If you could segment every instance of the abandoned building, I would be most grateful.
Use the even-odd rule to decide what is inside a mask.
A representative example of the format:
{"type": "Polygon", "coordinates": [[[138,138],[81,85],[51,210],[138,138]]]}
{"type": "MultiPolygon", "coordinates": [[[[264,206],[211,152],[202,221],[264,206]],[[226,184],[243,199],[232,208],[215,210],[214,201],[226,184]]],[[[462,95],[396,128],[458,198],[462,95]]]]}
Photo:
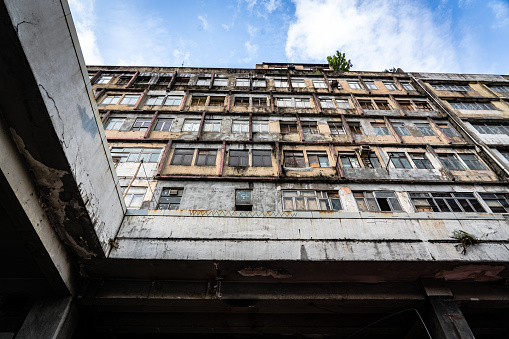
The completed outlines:
{"type": "Polygon", "coordinates": [[[166,67],[85,66],[66,0],[43,3],[5,0],[0,3],[1,44],[12,48],[0,50],[0,77],[4,85],[0,94],[0,211],[1,215],[0,338],[291,338],[509,338],[509,76],[404,72],[337,72],[322,64],[261,63],[250,69],[166,67]]]}

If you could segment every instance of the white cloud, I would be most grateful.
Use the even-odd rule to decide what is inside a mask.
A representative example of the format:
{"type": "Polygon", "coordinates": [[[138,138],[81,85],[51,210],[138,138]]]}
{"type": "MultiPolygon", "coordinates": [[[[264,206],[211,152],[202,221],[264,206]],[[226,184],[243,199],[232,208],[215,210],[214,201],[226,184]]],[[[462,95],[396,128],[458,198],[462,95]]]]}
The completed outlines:
{"type": "Polygon", "coordinates": [[[248,56],[240,61],[247,63],[251,62],[252,59],[256,56],[258,49],[258,45],[256,44],[252,44],[248,41],[246,41],[244,45],[248,54],[248,56]]]}
{"type": "Polygon", "coordinates": [[[252,10],[255,5],[256,5],[257,1],[258,0],[246,0],[246,1],[248,5],[248,9],[251,10],[252,10]]]}
{"type": "Polygon", "coordinates": [[[452,36],[446,23],[434,23],[432,12],[414,2],[394,0],[375,0],[369,1],[345,0],[341,1],[329,0],[294,0],[296,7],[295,21],[291,23],[288,32],[286,46],[286,56],[293,61],[326,63],[326,56],[334,54],[338,50],[346,53],[347,58],[351,59],[355,69],[380,71],[386,68],[399,67],[407,71],[446,71],[450,72],[459,71],[455,50],[452,46],[452,36]]]}
{"type": "Polygon", "coordinates": [[[469,6],[473,3],[474,0],[458,0],[458,7],[461,8],[465,8],[469,6]]]}
{"type": "Polygon", "coordinates": [[[263,2],[263,4],[268,12],[271,13],[279,7],[281,6],[281,0],[267,0],[263,2]]]}
{"type": "Polygon", "coordinates": [[[201,28],[204,30],[208,30],[209,26],[207,19],[203,16],[199,15],[198,18],[201,22],[201,28]]]}
{"type": "Polygon", "coordinates": [[[509,24],[509,4],[505,3],[501,1],[492,1],[488,3],[488,5],[493,11],[496,20],[492,26],[492,28],[501,28],[509,24]]]}
{"type": "Polygon", "coordinates": [[[230,29],[230,26],[226,24],[222,24],[222,27],[227,31],[231,30],[230,29]]]}
{"type": "Polygon", "coordinates": [[[248,33],[252,39],[258,30],[258,28],[254,27],[249,24],[248,25],[248,33]]]}
{"type": "Polygon", "coordinates": [[[92,65],[104,65],[102,57],[97,44],[97,38],[94,31],[96,22],[96,17],[94,13],[94,8],[95,0],[69,0],[69,4],[71,8],[72,13],[71,13],[75,24],[81,49],[86,63],[92,65]]]}

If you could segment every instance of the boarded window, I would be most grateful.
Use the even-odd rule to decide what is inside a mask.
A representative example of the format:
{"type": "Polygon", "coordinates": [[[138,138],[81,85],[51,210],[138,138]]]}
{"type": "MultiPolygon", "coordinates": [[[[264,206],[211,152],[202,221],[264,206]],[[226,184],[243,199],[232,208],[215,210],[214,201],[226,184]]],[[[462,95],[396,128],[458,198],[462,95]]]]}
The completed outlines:
{"type": "Polygon", "coordinates": [[[330,167],[329,164],[327,153],[325,152],[307,151],[307,155],[310,168],[311,167],[330,167]]]}
{"type": "Polygon", "coordinates": [[[205,106],[207,98],[206,96],[193,96],[191,101],[191,105],[196,106],[205,106]]]}

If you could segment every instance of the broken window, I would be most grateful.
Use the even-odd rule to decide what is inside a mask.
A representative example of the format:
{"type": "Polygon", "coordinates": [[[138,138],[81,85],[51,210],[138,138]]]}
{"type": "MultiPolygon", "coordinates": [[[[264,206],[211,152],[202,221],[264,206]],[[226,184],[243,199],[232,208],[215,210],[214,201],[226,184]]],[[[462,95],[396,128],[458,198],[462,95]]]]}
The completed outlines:
{"type": "Polygon", "coordinates": [[[130,95],[130,94],[124,96],[120,103],[121,105],[134,106],[140,97],[140,95],[130,95]]]}
{"type": "Polygon", "coordinates": [[[391,161],[395,168],[400,168],[411,169],[412,167],[405,153],[401,152],[391,152],[393,153],[388,153],[391,161]]]}
{"type": "Polygon", "coordinates": [[[200,124],[200,120],[195,120],[185,119],[182,129],[182,131],[198,131],[199,129],[200,124]]]}
{"type": "Polygon", "coordinates": [[[266,87],[266,83],[265,79],[255,79],[257,78],[253,79],[253,87],[266,87]]]}
{"type": "Polygon", "coordinates": [[[161,194],[158,206],[157,208],[164,210],[179,210],[180,205],[183,193],[183,188],[163,188],[161,194]]]}
{"type": "Polygon", "coordinates": [[[280,122],[280,132],[283,134],[298,133],[298,130],[297,123],[293,122],[280,122]]]}
{"type": "Polygon", "coordinates": [[[360,158],[362,159],[365,166],[369,168],[381,168],[381,165],[377,156],[375,153],[376,152],[370,152],[369,156],[368,157],[364,157],[360,158]]]}
{"type": "Polygon", "coordinates": [[[170,76],[160,76],[157,82],[158,87],[159,86],[166,86],[170,84],[172,77],[170,76]]]}
{"type": "Polygon", "coordinates": [[[330,131],[331,134],[336,135],[342,135],[346,134],[346,133],[341,122],[330,122],[329,120],[328,124],[330,131]]]}
{"type": "Polygon", "coordinates": [[[219,87],[223,87],[228,85],[228,79],[224,78],[215,78],[213,84],[213,86],[219,87]]]}
{"type": "Polygon", "coordinates": [[[105,130],[120,130],[121,127],[125,120],[125,118],[110,118],[107,123],[105,127],[105,130]]]}
{"type": "Polygon", "coordinates": [[[363,135],[363,131],[360,125],[360,123],[356,122],[350,122],[349,125],[350,129],[354,135],[355,136],[361,136],[363,135]]]}
{"type": "Polygon", "coordinates": [[[236,120],[232,122],[232,132],[235,133],[249,133],[249,121],[236,120]]]}
{"type": "Polygon", "coordinates": [[[402,211],[401,205],[396,197],[394,192],[375,191],[369,192],[353,192],[358,207],[360,211],[383,212],[402,211]]]}
{"type": "Polygon", "coordinates": [[[151,79],[151,76],[138,76],[135,81],[136,84],[144,85],[148,84],[151,79]]]}
{"type": "Polygon", "coordinates": [[[430,106],[428,102],[424,101],[414,101],[414,105],[415,105],[418,111],[432,111],[432,107],[430,106]]]}
{"type": "Polygon", "coordinates": [[[131,76],[120,76],[116,82],[115,84],[118,85],[127,85],[131,79],[133,77],[131,76]]]}
{"type": "Polygon", "coordinates": [[[297,168],[301,168],[305,167],[305,165],[304,156],[302,151],[285,151],[284,154],[284,166],[289,167],[297,168]]]}
{"type": "Polygon", "coordinates": [[[415,89],[410,83],[406,82],[403,82],[401,83],[404,89],[408,91],[415,91],[415,89]]]}
{"type": "Polygon", "coordinates": [[[414,107],[413,107],[411,102],[409,101],[399,101],[399,100],[397,101],[400,106],[402,110],[410,111],[414,111],[414,107]]]}
{"type": "MultiPolygon", "coordinates": [[[[147,189],[146,187],[137,187],[131,186],[125,195],[124,200],[127,208],[140,208],[143,202],[147,189]]],[[[124,190],[128,188],[123,186],[122,191],[126,191],[124,190]]]]}
{"type": "Polygon", "coordinates": [[[123,95],[107,95],[102,101],[100,105],[101,106],[110,105],[114,105],[118,104],[119,101],[122,96],[123,95]]]}
{"type": "Polygon", "coordinates": [[[303,190],[282,190],[283,210],[288,211],[309,210],[332,211],[342,210],[342,205],[337,191],[325,191],[303,190]]]}
{"type": "Polygon", "coordinates": [[[421,123],[419,124],[415,124],[415,125],[419,131],[420,131],[423,136],[436,136],[435,132],[433,130],[429,124],[425,123],[421,123]]]}
{"type": "Polygon", "coordinates": [[[359,100],[359,103],[362,109],[367,110],[375,110],[375,106],[373,104],[371,100],[359,100]]]}
{"type": "Polygon", "coordinates": [[[387,101],[377,100],[376,99],[375,103],[379,111],[380,110],[392,110],[392,108],[387,101]]]}
{"type": "Polygon", "coordinates": [[[394,129],[399,136],[410,136],[410,134],[404,123],[392,123],[392,125],[394,129]]]}
{"type": "Polygon", "coordinates": [[[164,104],[166,106],[178,106],[181,104],[182,98],[181,96],[168,96],[165,101],[164,104]]]}
{"type": "Polygon", "coordinates": [[[348,81],[348,84],[351,89],[362,89],[362,88],[359,82],[357,81],[348,81]]]}
{"type": "Polygon", "coordinates": [[[175,82],[175,86],[187,86],[189,84],[190,78],[188,77],[177,77],[177,78],[175,82]]]}
{"type": "Polygon", "coordinates": [[[205,132],[220,132],[221,122],[221,120],[206,120],[204,121],[203,130],[205,132]]]}
{"type": "Polygon", "coordinates": [[[174,165],[189,166],[192,164],[192,160],[194,155],[194,149],[175,149],[174,151],[173,158],[170,165],[174,165]]]}
{"type": "Polygon", "coordinates": [[[211,78],[205,77],[207,78],[198,78],[196,85],[199,86],[209,86],[211,81],[211,78]]]}
{"type": "Polygon", "coordinates": [[[468,85],[464,85],[446,84],[439,84],[435,85],[431,85],[433,86],[435,90],[442,91],[473,91],[473,89],[468,85]]]}
{"type": "Polygon", "coordinates": [[[236,190],[235,206],[235,210],[242,211],[252,211],[252,190],[236,190]]]}
{"type": "Polygon", "coordinates": [[[410,156],[415,165],[418,169],[434,169],[434,168],[424,153],[409,153],[410,156]]]}
{"type": "Polygon", "coordinates": [[[457,157],[457,155],[453,153],[441,153],[443,154],[438,154],[439,158],[444,165],[447,169],[457,171],[461,171],[466,170],[465,166],[461,163],[457,157]]]}
{"type": "Polygon", "coordinates": [[[335,108],[334,104],[332,99],[323,99],[321,98],[320,100],[320,104],[322,108],[335,108]]]}
{"type": "Polygon", "coordinates": [[[195,165],[200,166],[216,166],[217,150],[199,150],[198,153],[195,165]]]}
{"type": "Polygon", "coordinates": [[[155,105],[162,105],[162,104],[164,100],[164,96],[149,96],[147,100],[146,105],[150,106],[155,105]]]}
{"type": "Polygon", "coordinates": [[[452,102],[450,103],[453,108],[457,110],[497,110],[497,108],[491,103],[485,102],[487,103],[477,102],[452,102]]]}
{"type": "Polygon", "coordinates": [[[312,106],[309,98],[295,98],[295,107],[300,108],[312,108],[312,106]]]}
{"type": "Polygon", "coordinates": [[[487,170],[487,169],[482,163],[476,155],[472,154],[458,154],[461,159],[466,165],[470,170],[487,170]]]}
{"type": "Polygon", "coordinates": [[[247,150],[230,150],[229,153],[229,166],[237,166],[242,167],[249,166],[249,151],[247,150]]]}
{"type": "Polygon", "coordinates": [[[327,86],[324,80],[313,80],[313,84],[314,88],[327,88],[327,86]]]}
{"type": "Polygon", "coordinates": [[[268,121],[253,121],[252,123],[253,133],[269,133],[269,126],[268,121]]]}
{"type": "Polygon", "coordinates": [[[308,161],[310,167],[330,167],[328,159],[327,152],[307,151],[307,155],[308,161]]]}
{"type": "Polygon", "coordinates": [[[263,97],[253,97],[252,99],[252,103],[254,107],[266,107],[267,105],[267,98],[263,97]]]}
{"type": "Polygon", "coordinates": [[[304,134],[319,134],[319,131],[317,126],[317,122],[303,121],[302,123],[301,121],[302,130],[304,134]]]}
{"type": "Polygon", "coordinates": [[[225,102],[225,97],[223,96],[212,96],[210,97],[209,106],[224,106],[225,102]]]}
{"type": "Polygon", "coordinates": [[[284,77],[279,77],[281,78],[274,78],[274,86],[277,87],[288,87],[288,79],[284,77]]]}
{"type": "Polygon", "coordinates": [[[146,131],[148,128],[150,124],[151,120],[150,118],[137,118],[132,128],[133,131],[146,131]]]}
{"type": "Polygon", "coordinates": [[[458,137],[459,135],[452,127],[447,124],[439,124],[437,125],[444,134],[448,137],[458,137]]]}
{"type": "Polygon", "coordinates": [[[250,80],[247,78],[240,78],[236,79],[236,86],[239,87],[249,87],[250,85],[250,80]]]}
{"type": "Polygon", "coordinates": [[[292,79],[292,87],[297,88],[304,88],[306,87],[304,79],[292,79]]]}
{"type": "Polygon", "coordinates": [[[480,195],[489,207],[493,213],[509,213],[509,194],[507,193],[498,194],[486,193],[480,193],[480,195]]]}
{"type": "Polygon", "coordinates": [[[111,80],[114,77],[112,76],[107,75],[104,75],[100,76],[98,80],[97,79],[96,84],[108,84],[111,80]]]}
{"type": "Polygon", "coordinates": [[[257,167],[271,167],[272,165],[272,155],[271,157],[272,152],[269,150],[253,150],[252,153],[252,166],[257,167]]]}
{"type": "Polygon", "coordinates": [[[384,81],[383,83],[385,87],[389,90],[399,90],[397,86],[396,86],[394,82],[390,81],[384,81]]]}
{"type": "Polygon", "coordinates": [[[378,88],[375,83],[374,81],[365,81],[365,83],[366,87],[370,90],[378,90],[378,88]]]}
{"type": "Polygon", "coordinates": [[[336,99],[336,103],[338,108],[341,109],[350,109],[352,108],[348,100],[340,100],[336,99]]]}
{"type": "Polygon", "coordinates": [[[158,118],[155,126],[153,130],[156,131],[169,131],[172,123],[173,119],[167,118],[160,118],[159,120],[158,118]]]}
{"type": "Polygon", "coordinates": [[[484,209],[472,193],[433,193],[411,192],[409,195],[418,213],[419,212],[485,212],[484,209]]]}
{"type": "Polygon", "coordinates": [[[234,106],[241,107],[249,107],[249,97],[235,97],[234,106]]]}
{"type": "Polygon", "coordinates": [[[206,96],[193,96],[191,101],[191,105],[194,106],[205,106],[207,98],[206,96]]]}
{"type": "Polygon", "coordinates": [[[339,153],[338,155],[340,159],[342,167],[345,168],[359,168],[361,167],[356,154],[355,152],[346,152],[342,153],[339,153]]]}
{"type": "Polygon", "coordinates": [[[141,148],[127,147],[123,148],[119,147],[115,147],[111,149],[112,157],[118,158],[120,163],[129,162],[141,162],[143,159],[143,162],[150,162],[154,163],[158,162],[162,149],[160,148],[141,148]]]}
{"type": "Polygon", "coordinates": [[[276,98],[276,101],[277,107],[293,107],[292,98],[276,98]]]}
{"type": "Polygon", "coordinates": [[[387,126],[383,123],[371,123],[372,126],[375,131],[376,135],[391,135],[391,134],[387,126]]]}

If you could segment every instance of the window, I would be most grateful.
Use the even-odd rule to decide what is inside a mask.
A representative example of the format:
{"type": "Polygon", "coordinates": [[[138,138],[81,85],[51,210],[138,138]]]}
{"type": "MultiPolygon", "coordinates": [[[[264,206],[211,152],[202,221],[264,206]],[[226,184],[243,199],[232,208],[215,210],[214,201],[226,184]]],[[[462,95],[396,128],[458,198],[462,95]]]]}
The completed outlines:
{"type": "Polygon", "coordinates": [[[509,152],[499,152],[501,153],[503,157],[505,157],[508,162],[509,160],[509,152]]]}
{"type": "Polygon", "coordinates": [[[420,123],[422,124],[414,124],[423,136],[436,136],[435,132],[433,130],[429,124],[425,123],[420,123]]]}
{"type": "Polygon", "coordinates": [[[125,95],[121,101],[120,103],[121,105],[134,106],[140,97],[140,95],[125,95]]]}
{"type": "Polygon", "coordinates": [[[223,96],[212,96],[210,97],[209,106],[224,106],[225,101],[225,97],[223,96]]]}
{"type": "Polygon", "coordinates": [[[211,81],[211,78],[198,78],[196,85],[199,86],[209,86],[211,81]]]}
{"type": "Polygon", "coordinates": [[[175,149],[174,151],[173,158],[171,164],[172,165],[189,166],[192,164],[192,160],[194,155],[194,149],[175,149]]]}
{"type": "Polygon", "coordinates": [[[337,107],[340,109],[350,109],[352,108],[348,100],[336,100],[337,107]]]}
{"type": "Polygon", "coordinates": [[[305,165],[304,156],[302,151],[285,151],[284,154],[284,166],[289,167],[297,168],[301,168],[305,167],[305,165]]]}
{"type": "Polygon", "coordinates": [[[162,149],[158,148],[133,148],[127,147],[125,148],[115,147],[111,149],[112,157],[118,158],[120,163],[129,162],[142,162],[140,161],[154,163],[158,162],[162,149]]]}
{"type": "Polygon", "coordinates": [[[395,197],[395,193],[393,192],[373,191],[375,192],[353,192],[358,207],[360,211],[381,212],[402,211],[402,209],[397,198],[395,197]]]}
{"type": "Polygon", "coordinates": [[[457,132],[451,127],[447,124],[439,124],[437,125],[444,134],[448,137],[457,137],[459,136],[457,132]]]}
{"type": "Polygon", "coordinates": [[[454,109],[461,110],[497,110],[493,104],[491,103],[468,102],[467,102],[452,102],[450,103],[454,109]]]}
{"type": "Polygon", "coordinates": [[[158,80],[157,85],[162,86],[168,86],[171,81],[172,77],[170,76],[160,76],[158,80]]]}
{"type": "Polygon", "coordinates": [[[181,104],[182,98],[181,96],[168,96],[165,101],[164,104],[166,106],[178,106],[181,104]]]}
{"type": "Polygon", "coordinates": [[[466,85],[445,84],[444,84],[440,84],[436,85],[431,85],[433,86],[435,90],[442,91],[473,91],[473,90],[470,86],[466,85]]]}
{"type": "Polygon", "coordinates": [[[241,107],[249,107],[249,97],[235,97],[234,104],[234,106],[241,107]]]}
{"type": "Polygon", "coordinates": [[[481,162],[476,155],[472,154],[459,154],[459,156],[467,166],[470,170],[487,170],[487,169],[481,162]]]}
{"type": "Polygon", "coordinates": [[[330,167],[328,159],[327,152],[307,151],[307,155],[310,168],[311,167],[330,167]]]}
{"type": "Polygon", "coordinates": [[[158,118],[155,126],[153,130],[156,131],[169,131],[172,123],[173,119],[165,118],[160,118],[159,120],[158,118]]]}
{"type": "Polygon", "coordinates": [[[375,110],[375,106],[373,104],[369,99],[369,101],[365,100],[359,100],[359,103],[362,109],[367,110],[375,110]]]}
{"type": "Polygon", "coordinates": [[[365,167],[372,168],[381,168],[381,165],[378,158],[374,152],[370,152],[369,156],[368,157],[364,157],[360,158],[362,159],[365,166],[365,167]]]}
{"type": "Polygon", "coordinates": [[[148,84],[151,79],[151,76],[138,76],[135,81],[136,84],[144,84],[142,85],[148,84]]]}
{"type": "Polygon", "coordinates": [[[415,89],[410,83],[406,83],[405,82],[401,83],[404,89],[408,91],[415,91],[415,89]]]}
{"type": "Polygon", "coordinates": [[[149,96],[149,98],[147,100],[146,105],[150,106],[155,105],[162,105],[164,100],[164,96],[149,96]]]}
{"type": "Polygon", "coordinates": [[[342,135],[346,134],[346,133],[343,127],[342,123],[338,122],[328,122],[329,130],[330,128],[330,133],[333,135],[342,135]]]}
{"type": "Polygon", "coordinates": [[[313,84],[314,88],[327,88],[327,86],[324,80],[313,80],[313,84]]]}
{"type": "Polygon", "coordinates": [[[252,190],[236,190],[235,207],[236,210],[243,211],[252,211],[252,190]]]}
{"type": "Polygon", "coordinates": [[[391,161],[395,168],[400,168],[411,169],[412,167],[405,154],[406,153],[400,152],[391,152],[393,153],[389,153],[389,156],[391,161]]]}
{"type": "MultiPolygon", "coordinates": [[[[135,187],[131,186],[125,195],[124,200],[127,208],[140,208],[143,202],[146,192],[147,188],[145,187],[135,187]]],[[[123,187],[123,191],[128,188],[127,187],[123,187]]]]}
{"type": "Polygon", "coordinates": [[[274,83],[275,87],[288,87],[288,79],[286,78],[274,78],[274,83]]]}
{"type": "Polygon", "coordinates": [[[509,86],[492,86],[489,88],[495,92],[500,93],[509,93],[509,86]]]}
{"type": "Polygon", "coordinates": [[[296,123],[292,122],[280,122],[280,132],[283,134],[298,133],[298,128],[296,123]]]}
{"type": "Polygon", "coordinates": [[[191,105],[194,106],[205,106],[207,98],[206,96],[193,96],[191,101],[191,105]]]}
{"type": "Polygon", "coordinates": [[[121,127],[125,120],[124,118],[110,118],[107,123],[105,127],[105,130],[120,130],[121,127]]]}
{"type": "Polygon", "coordinates": [[[96,82],[96,84],[108,84],[111,80],[114,77],[110,76],[102,75],[96,82]]]}
{"type": "Polygon", "coordinates": [[[228,79],[224,78],[215,78],[212,86],[223,87],[228,85],[228,79]]]}
{"type": "Polygon", "coordinates": [[[118,104],[119,101],[122,96],[123,95],[107,95],[103,100],[100,105],[101,106],[110,105],[114,105],[118,104]]]}
{"type": "Polygon", "coordinates": [[[318,131],[317,123],[315,122],[303,121],[302,123],[301,121],[302,129],[304,134],[319,134],[319,129],[318,131]]]}
{"type": "Polygon", "coordinates": [[[418,111],[432,111],[432,107],[430,106],[428,102],[424,101],[414,101],[414,105],[415,105],[418,111]]]}
{"type": "Polygon", "coordinates": [[[378,90],[378,88],[374,82],[375,81],[365,81],[365,83],[366,87],[370,90],[378,90]]]}
{"type": "Polygon", "coordinates": [[[502,125],[482,124],[472,124],[472,125],[479,133],[484,134],[505,134],[509,135],[509,125],[502,125]]]}
{"type": "Polygon", "coordinates": [[[320,104],[322,108],[335,108],[334,104],[332,100],[333,99],[320,99],[320,104]]]}
{"type": "Polygon", "coordinates": [[[217,150],[199,150],[198,153],[195,165],[200,166],[215,166],[216,164],[216,160],[217,150]]]}
{"type": "Polygon", "coordinates": [[[179,210],[180,205],[183,193],[183,188],[164,188],[161,193],[160,200],[159,199],[158,209],[167,210],[179,210]]]}
{"type": "Polygon", "coordinates": [[[359,82],[357,81],[348,81],[348,84],[351,89],[362,89],[362,88],[359,82]]]}
{"type": "Polygon", "coordinates": [[[404,123],[392,123],[394,129],[399,136],[410,136],[410,134],[404,123]]]}
{"type": "Polygon", "coordinates": [[[243,121],[237,120],[232,122],[232,132],[235,133],[248,133],[249,131],[249,122],[247,121],[243,121]]]}
{"type": "Polygon", "coordinates": [[[376,135],[391,135],[391,134],[388,128],[385,124],[381,123],[371,123],[372,126],[375,131],[376,135]]]}
{"type": "Polygon", "coordinates": [[[304,79],[292,79],[292,87],[297,88],[304,88],[306,87],[304,79]]]}
{"type": "Polygon", "coordinates": [[[384,81],[383,83],[385,87],[389,90],[400,90],[397,87],[394,82],[388,81],[384,81]]]}
{"type": "Polygon", "coordinates": [[[340,160],[343,168],[359,168],[361,167],[358,160],[357,156],[355,152],[350,152],[348,153],[339,153],[340,160]]]}
{"type": "Polygon", "coordinates": [[[269,133],[269,128],[268,121],[253,121],[252,123],[253,133],[269,133]]]}
{"type": "Polygon", "coordinates": [[[341,202],[337,191],[324,191],[302,190],[282,190],[283,208],[286,211],[310,210],[333,211],[342,210],[341,202]]]}
{"type": "Polygon", "coordinates": [[[431,193],[411,192],[409,195],[418,213],[419,212],[485,212],[484,209],[472,193],[431,193]]]}
{"type": "Polygon", "coordinates": [[[410,111],[414,111],[414,107],[413,107],[411,102],[409,101],[397,101],[400,106],[402,110],[410,111]]]}
{"type": "Polygon", "coordinates": [[[272,165],[272,159],[271,154],[273,153],[269,150],[253,150],[252,153],[252,166],[257,167],[271,167],[272,165]]]}
{"type": "Polygon", "coordinates": [[[249,151],[247,150],[230,150],[229,153],[229,166],[239,166],[243,167],[245,166],[249,166],[249,151]]]}
{"type": "Polygon", "coordinates": [[[182,131],[198,131],[199,129],[200,124],[200,120],[193,120],[185,119],[182,129],[182,131]]]}
{"type": "Polygon", "coordinates": [[[293,107],[292,98],[276,98],[277,107],[293,107]]]}
{"type": "Polygon", "coordinates": [[[434,168],[424,153],[409,153],[410,157],[418,169],[434,169],[434,168]]]}
{"type": "Polygon", "coordinates": [[[489,207],[493,213],[509,213],[509,194],[507,193],[500,194],[480,193],[480,195],[489,207]]]}
{"type": "Polygon", "coordinates": [[[312,106],[309,98],[295,98],[295,107],[300,108],[312,108],[312,106]]]}
{"type": "Polygon", "coordinates": [[[467,169],[464,166],[459,160],[456,155],[456,154],[451,153],[448,153],[444,154],[438,154],[440,159],[447,169],[457,171],[462,171],[467,169]]]}
{"type": "Polygon", "coordinates": [[[236,79],[236,86],[239,87],[248,87],[250,86],[250,82],[249,79],[243,78],[238,78],[240,79],[236,79]]]}
{"type": "Polygon", "coordinates": [[[253,97],[252,99],[252,103],[254,107],[266,107],[267,105],[267,99],[264,97],[253,97]]]}
{"type": "Polygon", "coordinates": [[[132,128],[133,131],[146,131],[148,128],[150,124],[151,120],[150,118],[137,118],[132,128]]]}
{"type": "Polygon", "coordinates": [[[266,83],[264,79],[253,79],[253,87],[266,87],[266,83]]]}
{"type": "Polygon", "coordinates": [[[178,77],[175,82],[175,86],[187,86],[189,83],[190,78],[188,77],[178,77]]]}
{"type": "Polygon", "coordinates": [[[221,122],[221,120],[206,120],[204,121],[203,130],[205,132],[220,132],[221,122]]]}
{"type": "Polygon", "coordinates": [[[116,82],[115,84],[118,85],[127,85],[131,79],[133,77],[131,76],[120,76],[116,82]]]}
{"type": "Polygon", "coordinates": [[[355,136],[362,136],[363,134],[362,127],[361,129],[360,123],[356,122],[352,122],[348,124],[352,132],[355,136]]]}
{"type": "Polygon", "coordinates": [[[376,107],[377,105],[378,110],[392,110],[392,108],[387,101],[375,101],[376,107]]]}

